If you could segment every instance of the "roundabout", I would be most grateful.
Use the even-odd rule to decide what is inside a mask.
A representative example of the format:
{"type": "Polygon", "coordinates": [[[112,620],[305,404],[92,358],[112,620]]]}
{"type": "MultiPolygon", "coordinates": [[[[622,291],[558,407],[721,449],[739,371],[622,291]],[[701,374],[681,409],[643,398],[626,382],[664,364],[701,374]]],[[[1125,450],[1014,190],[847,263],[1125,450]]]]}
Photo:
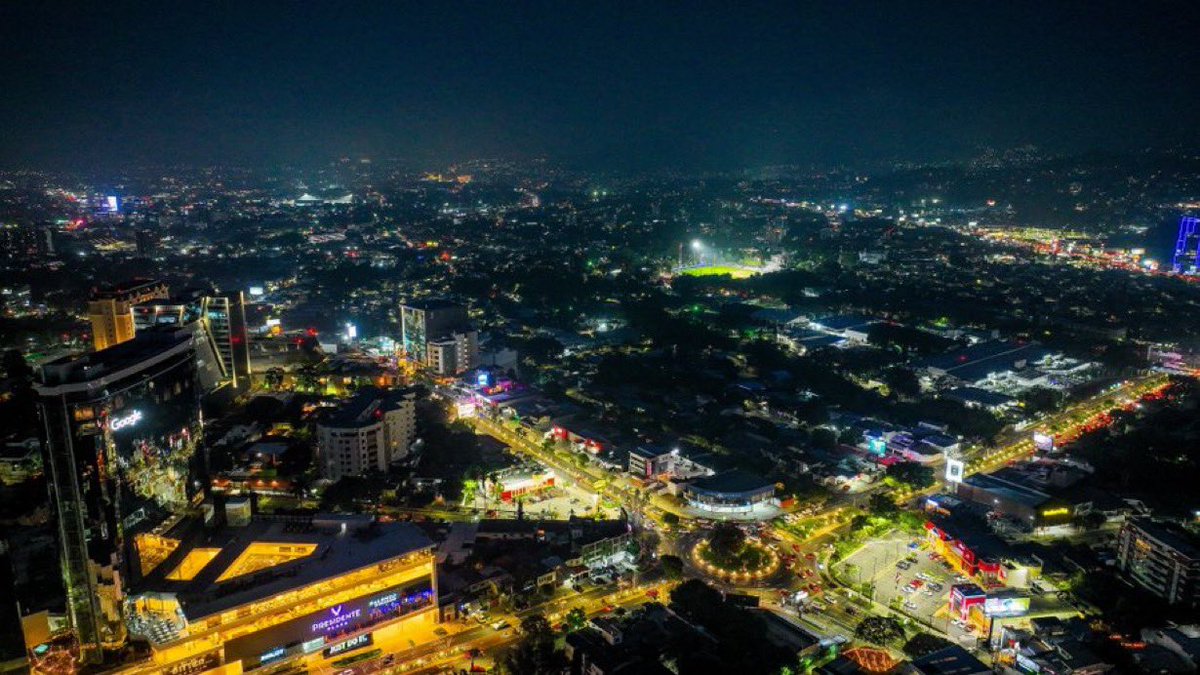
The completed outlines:
{"type": "Polygon", "coordinates": [[[737,584],[757,584],[775,575],[780,570],[780,558],[773,549],[757,541],[725,535],[716,530],[707,537],[700,539],[691,547],[689,556],[692,566],[710,576],[725,582],[737,584]]]}

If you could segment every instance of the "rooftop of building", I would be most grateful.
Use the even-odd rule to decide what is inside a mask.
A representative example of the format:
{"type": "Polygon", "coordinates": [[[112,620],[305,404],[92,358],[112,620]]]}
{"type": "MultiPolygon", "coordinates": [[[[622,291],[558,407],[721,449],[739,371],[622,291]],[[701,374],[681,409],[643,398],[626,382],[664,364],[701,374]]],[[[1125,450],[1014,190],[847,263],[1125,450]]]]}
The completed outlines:
{"type": "Polygon", "coordinates": [[[970,403],[990,407],[997,407],[1015,404],[1018,400],[1011,396],[974,387],[960,387],[943,393],[943,397],[966,403],[970,403]]]}
{"type": "Polygon", "coordinates": [[[844,330],[864,327],[877,322],[877,320],[867,316],[866,315],[837,315],[822,317],[812,321],[813,324],[828,330],[844,330]]]}
{"type": "Polygon", "coordinates": [[[160,280],[151,278],[135,278],[121,283],[94,289],[92,295],[93,299],[117,299],[160,286],[165,286],[164,282],[160,280]]]}
{"type": "MultiPolygon", "coordinates": [[[[319,515],[308,518],[254,518],[244,526],[207,527],[196,518],[184,519],[162,535],[180,541],[179,546],[145,576],[131,584],[132,593],[159,593],[175,595],[189,620],[193,620],[418,551],[432,548],[432,541],[417,527],[408,523],[376,523],[368,516],[319,515]],[[255,544],[278,544],[292,547],[297,556],[289,560],[274,558],[275,564],[254,564],[255,544]],[[195,561],[188,574],[181,573],[184,560],[195,561]]],[[[258,559],[264,563],[273,561],[265,554],[258,559]]]]}
{"type": "Polygon", "coordinates": [[[413,390],[407,389],[387,390],[375,387],[369,387],[360,390],[339,408],[320,423],[323,426],[331,428],[351,428],[370,425],[378,421],[375,415],[377,410],[379,415],[397,406],[404,398],[413,395],[413,390]]]}
{"type": "Polygon", "coordinates": [[[963,483],[984,490],[998,497],[1032,508],[1038,508],[1053,498],[1049,494],[1006,478],[987,474],[975,474],[964,478],[963,483]]]}
{"type": "Polygon", "coordinates": [[[402,303],[402,307],[426,311],[432,311],[446,309],[456,309],[454,308],[466,309],[464,305],[447,299],[437,298],[415,300],[402,303]]]}
{"type": "Polygon", "coordinates": [[[1200,538],[1183,528],[1175,524],[1143,517],[1131,519],[1130,524],[1143,532],[1148,536],[1192,560],[1200,559],[1200,538]]]}
{"type": "Polygon", "coordinates": [[[947,514],[930,514],[928,521],[952,539],[960,542],[974,553],[979,560],[998,562],[1005,559],[1019,557],[1019,552],[990,530],[985,520],[969,510],[961,508],[947,514]]]}
{"type": "Polygon", "coordinates": [[[133,339],[96,352],[65,356],[42,364],[38,371],[41,384],[48,386],[85,383],[131,368],[151,362],[154,358],[191,343],[193,336],[187,329],[165,328],[139,331],[133,339]]]}
{"type": "Polygon", "coordinates": [[[1010,341],[993,341],[974,345],[925,359],[918,364],[922,367],[931,368],[949,373],[965,381],[976,381],[996,372],[1013,369],[1018,361],[1036,361],[1049,354],[1049,350],[1036,343],[1021,343],[1010,341]]]}
{"type": "Polygon", "coordinates": [[[738,468],[693,480],[688,486],[702,491],[725,493],[747,493],[768,490],[774,490],[774,482],[755,474],[738,468]]]}
{"type": "Polygon", "coordinates": [[[958,645],[953,645],[913,660],[911,665],[918,672],[927,675],[972,675],[976,673],[991,673],[992,669],[958,645]]]}

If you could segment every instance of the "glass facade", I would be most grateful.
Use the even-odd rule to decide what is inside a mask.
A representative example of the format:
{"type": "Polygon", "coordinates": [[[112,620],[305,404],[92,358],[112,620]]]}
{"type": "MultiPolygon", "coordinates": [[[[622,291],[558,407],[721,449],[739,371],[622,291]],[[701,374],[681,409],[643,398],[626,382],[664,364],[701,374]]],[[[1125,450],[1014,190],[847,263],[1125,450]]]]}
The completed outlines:
{"type": "Polygon", "coordinates": [[[38,388],[40,409],[45,431],[46,464],[52,501],[56,511],[68,616],[79,640],[85,660],[96,660],[104,644],[120,644],[125,637],[121,614],[121,579],[130,577],[126,545],[132,546],[131,533],[157,525],[168,515],[185,507],[191,496],[189,486],[200,484],[194,452],[203,431],[193,343],[188,332],[169,332],[131,341],[92,355],[45,365],[38,388]]]}

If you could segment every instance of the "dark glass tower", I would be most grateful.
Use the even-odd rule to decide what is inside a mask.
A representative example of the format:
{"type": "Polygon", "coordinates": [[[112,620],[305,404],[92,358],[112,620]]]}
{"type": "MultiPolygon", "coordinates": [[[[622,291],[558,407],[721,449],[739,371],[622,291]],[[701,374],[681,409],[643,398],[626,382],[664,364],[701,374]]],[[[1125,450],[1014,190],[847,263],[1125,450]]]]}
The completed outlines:
{"type": "Polygon", "coordinates": [[[165,329],[140,332],[134,339],[95,353],[50,362],[41,366],[36,387],[44,430],[45,467],[56,516],[68,618],[80,645],[84,662],[99,662],[105,646],[119,646],[126,637],[122,619],[123,581],[129,578],[127,535],[156,525],[188,504],[196,471],[195,450],[203,432],[193,332],[187,330],[165,329]]]}

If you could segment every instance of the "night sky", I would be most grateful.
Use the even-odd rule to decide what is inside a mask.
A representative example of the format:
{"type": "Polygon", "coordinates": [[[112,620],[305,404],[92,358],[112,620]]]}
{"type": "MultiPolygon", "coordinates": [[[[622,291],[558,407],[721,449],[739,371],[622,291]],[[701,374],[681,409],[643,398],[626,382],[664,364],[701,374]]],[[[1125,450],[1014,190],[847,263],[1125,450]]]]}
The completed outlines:
{"type": "Polygon", "coordinates": [[[983,147],[1034,143],[1056,152],[1197,145],[1200,140],[1200,2],[819,2],[546,2],[270,2],[190,3],[167,0],[134,5],[6,0],[0,7],[0,166],[117,168],[130,163],[318,163],[342,156],[401,157],[434,164],[479,157],[548,157],[586,168],[729,168],[778,163],[850,163],[896,159],[920,160],[968,157],[983,147]]]}

